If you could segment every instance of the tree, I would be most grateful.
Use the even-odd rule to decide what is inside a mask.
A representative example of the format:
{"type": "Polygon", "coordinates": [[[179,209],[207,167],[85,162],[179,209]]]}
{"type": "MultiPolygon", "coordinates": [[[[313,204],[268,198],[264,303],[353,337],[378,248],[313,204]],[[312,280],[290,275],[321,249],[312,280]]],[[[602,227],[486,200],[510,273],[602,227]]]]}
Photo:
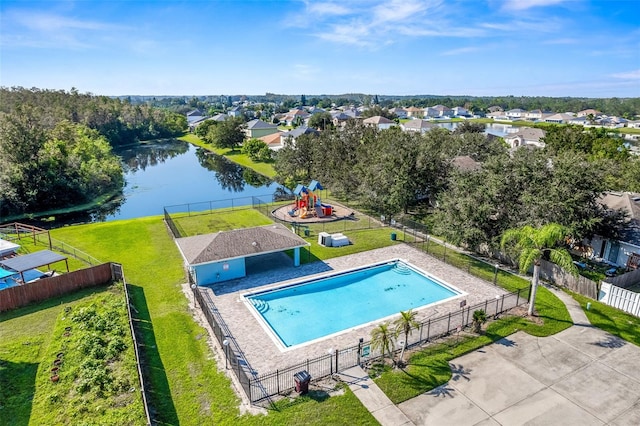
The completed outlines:
{"type": "Polygon", "coordinates": [[[206,142],[211,143],[218,148],[230,148],[232,151],[243,142],[245,136],[244,131],[245,123],[241,117],[231,117],[225,120],[210,128],[205,139],[206,142]]]}
{"type": "Polygon", "coordinates": [[[269,148],[265,142],[259,139],[253,138],[243,143],[242,150],[243,153],[248,155],[251,160],[256,161],[263,161],[264,156],[268,156],[267,162],[271,155],[264,152],[265,147],[269,153],[270,152],[269,148]]]}
{"type": "Polygon", "coordinates": [[[399,363],[402,364],[403,362],[403,357],[408,343],[408,339],[409,335],[413,329],[418,328],[420,324],[416,319],[417,315],[412,309],[408,311],[400,311],[400,317],[395,320],[393,324],[395,328],[394,332],[396,336],[400,335],[401,333],[404,334],[404,340],[400,356],[399,363]]]}
{"type": "Polygon", "coordinates": [[[306,96],[303,94],[302,93],[300,100],[301,106],[305,106],[306,104],[306,96]]]}
{"type": "Polygon", "coordinates": [[[476,309],[473,313],[472,321],[474,332],[479,333],[480,333],[482,324],[483,324],[487,321],[487,317],[485,311],[481,309],[477,310],[476,309]]]}
{"type": "Polygon", "coordinates": [[[392,331],[388,323],[382,323],[372,330],[371,335],[371,345],[374,350],[380,350],[384,361],[385,356],[388,354],[395,366],[395,361],[393,357],[392,352],[394,345],[394,336],[392,331]]]}
{"type": "Polygon", "coordinates": [[[573,262],[570,254],[566,249],[557,247],[568,235],[568,229],[556,223],[550,223],[538,228],[527,226],[509,229],[502,235],[501,248],[513,248],[517,252],[519,260],[519,268],[521,273],[526,273],[530,267],[534,266],[528,315],[533,315],[534,311],[535,298],[539,281],[540,262],[543,257],[547,257],[552,262],[574,275],[578,274],[577,269],[573,262]]]}
{"type": "Polygon", "coordinates": [[[333,126],[332,117],[330,113],[326,112],[314,113],[309,119],[308,124],[309,128],[314,128],[324,130],[333,126]]]}

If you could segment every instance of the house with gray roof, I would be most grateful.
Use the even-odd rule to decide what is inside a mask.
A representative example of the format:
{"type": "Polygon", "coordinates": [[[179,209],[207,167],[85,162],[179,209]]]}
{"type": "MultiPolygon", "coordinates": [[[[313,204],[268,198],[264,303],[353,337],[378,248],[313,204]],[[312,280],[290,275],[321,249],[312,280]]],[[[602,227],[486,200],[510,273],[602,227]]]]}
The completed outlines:
{"type": "Polygon", "coordinates": [[[620,267],[626,266],[629,259],[632,255],[640,256],[640,193],[618,192],[607,192],[599,199],[599,203],[611,211],[623,211],[626,215],[626,221],[623,228],[620,231],[620,238],[616,240],[602,237],[597,235],[592,238],[590,245],[593,250],[593,257],[606,262],[612,265],[620,267]]]}
{"type": "Polygon", "coordinates": [[[506,135],[504,138],[505,142],[509,145],[511,149],[514,149],[525,146],[532,147],[539,147],[541,148],[545,146],[544,142],[542,140],[546,134],[544,130],[536,128],[526,127],[521,127],[518,132],[506,135]]]}
{"type": "Polygon", "coordinates": [[[316,134],[320,133],[315,129],[305,126],[301,126],[287,132],[282,132],[280,136],[280,142],[281,146],[284,146],[286,140],[289,139],[295,144],[297,138],[303,135],[310,134],[316,134]]]}
{"type": "Polygon", "coordinates": [[[396,125],[395,121],[394,121],[382,116],[373,116],[363,120],[364,125],[372,127],[376,127],[380,130],[388,129],[391,127],[396,125]]]}
{"type": "Polygon", "coordinates": [[[245,133],[248,139],[254,138],[258,138],[278,132],[278,127],[274,124],[268,123],[258,119],[250,120],[246,125],[245,133]]]}
{"type": "Polygon", "coordinates": [[[300,266],[300,249],[310,244],[282,224],[275,223],[270,225],[258,227],[219,232],[215,233],[181,238],[175,240],[187,268],[197,285],[203,286],[239,278],[246,276],[246,259],[282,252],[286,250],[293,250],[293,266],[300,266]]]}
{"type": "Polygon", "coordinates": [[[403,123],[400,126],[403,131],[410,132],[417,132],[424,133],[429,131],[435,127],[437,127],[436,125],[426,120],[422,119],[411,120],[403,123]]]}

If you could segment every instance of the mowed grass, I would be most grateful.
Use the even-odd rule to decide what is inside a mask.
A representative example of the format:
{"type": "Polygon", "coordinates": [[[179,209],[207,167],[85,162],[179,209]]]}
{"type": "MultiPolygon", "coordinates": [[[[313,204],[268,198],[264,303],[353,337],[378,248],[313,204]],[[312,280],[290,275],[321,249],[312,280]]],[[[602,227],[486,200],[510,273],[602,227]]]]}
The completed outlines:
{"type": "MultiPolygon", "coordinates": [[[[62,393],[62,388],[68,389],[71,384],[69,380],[61,382],[59,387],[50,382],[49,377],[53,359],[61,347],[61,319],[64,315],[65,308],[74,308],[113,293],[116,298],[122,297],[122,292],[111,290],[108,286],[81,290],[77,292],[6,312],[0,314],[0,418],[3,425],[53,424],[74,423],[68,416],[63,419],[54,417],[65,409],[80,408],[80,404],[74,404],[68,398],[69,394],[62,393]]],[[[86,419],[88,423],[97,424],[144,424],[144,413],[139,393],[132,393],[122,400],[127,406],[123,415],[123,406],[109,411],[109,405],[114,404],[114,400],[93,398],[81,404],[92,413],[86,419]],[[127,423],[125,419],[132,419],[127,423]]],[[[131,370],[133,359],[132,347],[129,347],[127,354],[121,359],[128,365],[124,371],[134,387],[138,390],[136,369],[131,370]]]]}
{"type": "Polygon", "coordinates": [[[189,302],[180,289],[185,280],[182,259],[161,218],[153,217],[129,220],[67,227],[53,231],[55,237],[79,248],[101,259],[122,263],[134,302],[134,306],[144,320],[142,341],[145,345],[144,354],[151,404],[159,423],[192,425],[211,424],[271,424],[275,425],[290,424],[377,424],[375,420],[348,388],[342,396],[301,398],[294,404],[283,404],[266,416],[240,415],[238,396],[232,390],[229,378],[219,370],[215,357],[207,342],[207,331],[195,322],[188,308],[189,302]]]}
{"type": "Polygon", "coordinates": [[[573,298],[579,302],[591,324],[636,345],[640,346],[640,318],[634,316],[616,308],[607,305],[576,293],[569,292],[573,298]],[[590,309],[587,311],[587,303],[590,303],[590,309]]]}

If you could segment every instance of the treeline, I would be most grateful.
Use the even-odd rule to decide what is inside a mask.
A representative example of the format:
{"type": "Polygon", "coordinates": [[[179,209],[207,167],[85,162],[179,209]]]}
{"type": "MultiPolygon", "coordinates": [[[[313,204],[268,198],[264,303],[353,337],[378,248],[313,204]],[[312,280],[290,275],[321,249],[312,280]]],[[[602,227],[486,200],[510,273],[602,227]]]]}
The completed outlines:
{"type": "Polygon", "coordinates": [[[525,110],[540,110],[554,112],[577,112],[588,109],[596,109],[609,116],[620,116],[631,120],[640,115],[640,98],[589,98],[567,97],[519,96],[476,97],[472,96],[447,96],[425,95],[408,96],[374,95],[354,93],[335,95],[288,95],[268,93],[264,95],[233,96],[216,95],[212,96],[174,97],[128,97],[134,103],[145,103],[149,105],[170,109],[174,111],[184,113],[191,109],[199,108],[206,112],[211,109],[219,111],[229,107],[234,103],[247,101],[264,105],[273,104],[277,106],[274,112],[285,112],[296,106],[312,106],[328,109],[334,105],[338,107],[345,106],[367,106],[378,105],[385,108],[400,107],[426,107],[441,104],[451,108],[458,106],[464,107],[473,112],[488,113],[491,106],[499,106],[506,110],[519,108],[525,110]]]}
{"type": "Polygon", "coordinates": [[[357,202],[378,214],[401,215],[410,212],[427,212],[434,233],[446,237],[448,241],[475,249],[496,246],[498,237],[507,229],[529,224],[536,225],[553,222],[569,227],[577,239],[597,233],[614,236],[621,216],[605,210],[597,201],[605,190],[627,190],[640,191],[640,158],[631,156],[624,147],[622,139],[610,138],[597,130],[585,132],[582,128],[560,127],[549,129],[547,134],[548,144],[546,149],[519,149],[511,153],[501,138],[486,136],[476,124],[466,123],[454,132],[436,128],[424,134],[404,132],[396,128],[381,131],[351,121],[343,131],[326,131],[317,136],[309,135],[298,137],[295,144],[289,143],[276,154],[275,169],[288,187],[317,179],[339,196],[357,202]],[[581,141],[580,145],[571,145],[568,141],[581,141]]]}
{"type": "Polygon", "coordinates": [[[100,196],[121,190],[123,186],[123,173],[119,158],[112,153],[112,148],[144,139],[152,139],[180,135],[186,128],[186,117],[142,105],[134,106],[117,99],[78,93],[75,89],[69,92],[18,88],[0,88],[0,212],[2,216],[35,212],[68,207],[89,202],[100,196]]]}

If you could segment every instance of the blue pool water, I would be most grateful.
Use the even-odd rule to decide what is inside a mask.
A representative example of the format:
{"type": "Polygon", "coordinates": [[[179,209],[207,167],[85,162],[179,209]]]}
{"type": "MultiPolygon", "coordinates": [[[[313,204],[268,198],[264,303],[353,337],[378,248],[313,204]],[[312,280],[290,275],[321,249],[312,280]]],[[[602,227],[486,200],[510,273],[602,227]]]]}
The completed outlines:
{"type": "Polygon", "coordinates": [[[355,270],[294,284],[273,290],[244,295],[255,310],[285,347],[291,347],[343,331],[408,310],[440,302],[461,295],[460,291],[440,281],[421,272],[406,262],[396,260],[355,270]]]}
{"type": "MultiPolygon", "coordinates": [[[[17,279],[20,279],[20,274],[13,271],[8,271],[0,267],[0,290],[18,285],[17,279]]],[[[26,282],[40,278],[45,275],[42,272],[36,269],[23,271],[23,275],[26,282]]]]}

